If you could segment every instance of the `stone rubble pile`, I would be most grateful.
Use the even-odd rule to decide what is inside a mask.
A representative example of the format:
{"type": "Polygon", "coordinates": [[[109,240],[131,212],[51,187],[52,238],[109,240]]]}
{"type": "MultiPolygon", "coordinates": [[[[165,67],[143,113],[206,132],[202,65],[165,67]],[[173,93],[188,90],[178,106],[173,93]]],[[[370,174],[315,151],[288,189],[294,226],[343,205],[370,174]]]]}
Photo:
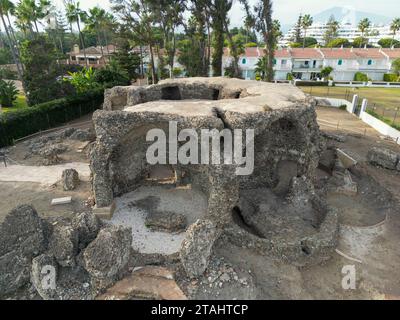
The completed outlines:
{"type": "Polygon", "coordinates": [[[382,167],[387,169],[400,171],[400,153],[397,153],[389,149],[380,147],[374,147],[369,150],[367,155],[367,159],[370,164],[382,167]]]}
{"type": "Polygon", "coordinates": [[[21,205],[12,210],[6,217],[0,228],[0,295],[5,296],[12,294],[22,288],[32,285],[42,299],[92,299],[99,293],[120,279],[127,273],[132,241],[130,229],[120,226],[111,226],[103,225],[99,219],[91,213],[85,212],[78,214],[72,219],[55,218],[45,219],[40,218],[35,209],[28,205],[21,205]]]}

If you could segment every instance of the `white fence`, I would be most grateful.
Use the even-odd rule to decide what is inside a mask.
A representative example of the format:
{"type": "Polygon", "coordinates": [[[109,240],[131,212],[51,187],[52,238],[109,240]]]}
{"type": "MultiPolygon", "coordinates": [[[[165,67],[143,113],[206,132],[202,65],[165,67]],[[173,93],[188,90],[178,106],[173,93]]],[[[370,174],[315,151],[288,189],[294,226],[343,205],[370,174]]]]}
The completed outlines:
{"type": "MultiPolygon", "coordinates": [[[[359,117],[361,120],[376,130],[380,133],[393,139],[398,144],[400,144],[400,131],[394,128],[382,121],[369,114],[365,111],[367,107],[368,101],[367,99],[363,99],[361,106],[361,109],[359,117]]],[[[317,105],[326,106],[339,107],[346,104],[346,110],[353,115],[358,104],[358,96],[354,94],[352,102],[350,102],[344,99],[329,98],[321,97],[314,97],[317,101],[317,105]]]]}
{"type": "Polygon", "coordinates": [[[364,111],[361,111],[360,115],[360,119],[364,122],[372,127],[380,133],[386,136],[388,136],[395,140],[397,144],[400,144],[400,131],[399,131],[380,120],[371,115],[364,111]]]}

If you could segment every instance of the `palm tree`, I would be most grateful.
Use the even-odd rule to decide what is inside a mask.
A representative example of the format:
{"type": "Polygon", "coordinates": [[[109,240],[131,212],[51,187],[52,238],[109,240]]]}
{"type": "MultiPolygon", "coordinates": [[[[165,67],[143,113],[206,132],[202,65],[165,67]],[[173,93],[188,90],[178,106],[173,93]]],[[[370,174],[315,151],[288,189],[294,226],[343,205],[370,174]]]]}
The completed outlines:
{"type": "Polygon", "coordinates": [[[95,32],[97,40],[97,45],[100,46],[102,56],[104,57],[103,47],[102,44],[100,34],[101,29],[106,12],[105,10],[97,6],[90,9],[89,10],[88,14],[84,22],[85,22],[86,28],[91,31],[95,32]]]}
{"type": "Polygon", "coordinates": [[[86,56],[86,52],[84,39],[81,30],[80,26],[80,22],[81,20],[85,20],[87,15],[85,11],[81,10],[79,7],[79,0],[76,4],[72,3],[66,3],[66,17],[67,19],[70,24],[75,23],[77,24],[78,31],[81,44],[83,51],[86,67],[88,67],[88,62],[86,56]]]}
{"type": "Polygon", "coordinates": [[[391,48],[393,45],[393,44],[396,34],[400,29],[400,18],[394,18],[390,26],[390,30],[393,31],[393,35],[391,43],[391,48]]]}
{"type": "Polygon", "coordinates": [[[302,27],[304,31],[303,40],[303,48],[305,48],[305,47],[306,36],[308,28],[312,26],[313,22],[313,18],[308,14],[307,14],[303,16],[301,22],[301,27],[302,27]]]}
{"type": "Polygon", "coordinates": [[[364,41],[364,35],[366,31],[367,31],[371,24],[370,20],[367,18],[365,18],[361,20],[358,25],[358,28],[361,33],[361,34],[360,49],[364,41]]]}
{"type": "Polygon", "coordinates": [[[12,1],[6,0],[0,0],[0,16],[3,26],[5,30],[6,34],[9,44],[12,56],[15,64],[16,64],[18,76],[21,81],[23,82],[23,72],[18,56],[16,52],[16,45],[13,40],[8,29],[8,27],[4,17],[11,11],[13,7],[13,3],[10,2],[12,1]]]}

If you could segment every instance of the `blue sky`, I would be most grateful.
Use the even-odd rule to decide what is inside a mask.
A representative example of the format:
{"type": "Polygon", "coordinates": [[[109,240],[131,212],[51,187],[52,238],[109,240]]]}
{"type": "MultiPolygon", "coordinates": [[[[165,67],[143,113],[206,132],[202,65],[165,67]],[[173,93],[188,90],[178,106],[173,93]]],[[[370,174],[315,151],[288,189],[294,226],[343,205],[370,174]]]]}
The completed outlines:
{"type": "MultiPolygon", "coordinates": [[[[295,22],[300,12],[306,13],[315,14],[332,7],[343,6],[353,8],[356,10],[369,12],[390,17],[400,16],[400,7],[399,0],[333,0],[329,1],[325,0],[273,0],[274,18],[280,20],[282,24],[291,24],[295,22]]],[[[244,14],[238,1],[237,0],[231,13],[231,25],[240,25],[243,20],[244,14]]],[[[110,4],[109,0],[82,0],[80,1],[82,9],[87,9],[96,5],[108,9],[110,8],[110,4]]],[[[62,0],[55,0],[58,6],[62,7],[62,0]]],[[[249,0],[250,3],[254,3],[258,0],[249,0]]]]}

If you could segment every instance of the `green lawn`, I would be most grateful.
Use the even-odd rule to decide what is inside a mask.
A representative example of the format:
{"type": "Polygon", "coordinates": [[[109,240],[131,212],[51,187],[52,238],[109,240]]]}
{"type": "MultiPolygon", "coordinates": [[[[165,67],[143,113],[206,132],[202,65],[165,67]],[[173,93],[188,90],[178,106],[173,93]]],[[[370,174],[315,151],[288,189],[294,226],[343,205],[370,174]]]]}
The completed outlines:
{"type": "Polygon", "coordinates": [[[330,97],[335,98],[346,98],[351,102],[353,94],[358,94],[359,97],[368,99],[370,105],[374,105],[387,108],[394,109],[400,107],[400,88],[359,88],[337,87],[327,87],[298,87],[306,93],[308,93],[314,96],[330,97]]]}
{"type": "Polygon", "coordinates": [[[28,107],[27,102],[26,104],[26,99],[25,95],[21,94],[19,94],[16,99],[15,104],[14,106],[10,108],[6,108],[4,107],[2,108],[3,112],[11,112],[20,109],[28,107]]]}
{"type": "Polygon", "coordinates": [[[354,94],[359,94],[359,104],[364,98],[368,99],[368,109],[387,119],[389,122],[400,123],[400,88],[367,88],[365,87],[361,88],[339,87],[327,87],[325,86],[321,87],[298,87],[305,92],[314,96],[337,98],[346,99],[351,102],[354,94]]]}

